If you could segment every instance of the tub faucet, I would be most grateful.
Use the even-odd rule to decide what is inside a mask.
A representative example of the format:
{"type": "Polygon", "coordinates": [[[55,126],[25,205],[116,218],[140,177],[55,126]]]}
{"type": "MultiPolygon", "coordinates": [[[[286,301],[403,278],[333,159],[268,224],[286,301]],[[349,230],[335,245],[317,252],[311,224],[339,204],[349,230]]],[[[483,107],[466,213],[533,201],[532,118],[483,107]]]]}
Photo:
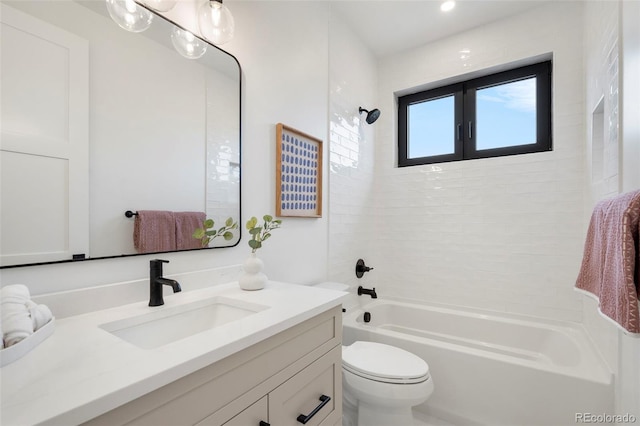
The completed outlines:
{"type": "Polygon", "coordinates": [[[371,289],[366,289],[361,286],[359,286],[357,292],[359,296],[365,294],[371,296],[372,299],[376,299],[377,298],[377,294],[376,293],[375,288],[371,289]]]}
{"type": "Polygon", "coordinates": [[[172,287],[174,294],[181,291],[180,285],[177,281],[163,277],[162,263],[169,263],[169,261],[160,259],[155,259],[150,261],[150,295],[149,306],[160,306],[164,304],[163,295],[163,285],[167,285],[172,287]]]}

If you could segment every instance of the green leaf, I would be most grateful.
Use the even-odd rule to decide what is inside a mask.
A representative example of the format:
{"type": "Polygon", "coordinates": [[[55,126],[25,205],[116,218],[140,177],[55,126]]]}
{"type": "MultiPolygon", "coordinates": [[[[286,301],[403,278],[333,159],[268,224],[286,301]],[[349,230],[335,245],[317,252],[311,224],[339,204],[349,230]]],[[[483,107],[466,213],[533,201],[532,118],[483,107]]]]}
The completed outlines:
{"type": "Polygon", "coordinates": [[[232,227],[234,223],[232,218],[230,217],[226,219],[225,226],[228,227],[232,227]]]}
{"type": "Polygon", "coordinates": [[[249,240],[248,243],[251,248],[255,250],[261,247],[261,243],[259,241],[253,240],[249,240]]]}
{"type": "Polygon", "coordinates": [[[211,219],[206,219],[204,222],[204,227],[208,229],[213,227],[214,225],[214,221],[211,219]]]}
{"type": "Polygon", "coordinates": [[[197,239],[201,239],[204,237],[205,233],[204,229],[200,228],[197,228],[192,235],[193,238],[197,239]]]}
{"type": "Polygon", "coordinates": [[[249,229],[254,228],[257,224],[257,219],[256,217],[252,217],[246,224],[246,228],[249,229]]]}
{"type": "Polygon", "coordinates": [[[224,233],[223,238],[227,241],[231,240],[233,237],[233,233],[229,231],[228,231],[224,233]]]}
{"type": "Polygon", "coordinates": [[[214,230],[210,230],[205,232],[205,234],[208,236],[214,236],[214,237],[216,236],[218,232],[214,230]]]}
{"type": "Polygon", "coordinates": [[[251,229],[250,228],[249,233],[252,235],[257,235],[262,231],[262,227],[256,227],[251,229]]]}
{"type": "Polygon", "coordinates": [[[264,241],[270,237],[271,235],[270,233],[266,233],[263,237],[262,240],[264,241]]]}
{"type": "Polygon", "coordinates": [[[263,218],[264,221],[266,222],[270,222],[274,219],[273,218],[271,215],[264,215],[263,218]]]}

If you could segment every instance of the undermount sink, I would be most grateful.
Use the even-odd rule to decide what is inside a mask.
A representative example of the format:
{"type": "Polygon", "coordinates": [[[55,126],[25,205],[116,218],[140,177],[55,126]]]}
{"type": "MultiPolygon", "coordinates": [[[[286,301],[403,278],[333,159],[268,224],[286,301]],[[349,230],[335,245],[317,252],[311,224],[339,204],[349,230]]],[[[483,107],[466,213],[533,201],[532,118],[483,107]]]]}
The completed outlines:
{"type": "Polygon", "coordinates": [[[154,349],[194,335],[247,317],[268,308],[268,306],[250,303],[225,297],[217,296],[177,306],[156,308],[151,312],[99,325],[102,329],[118,337],[143,349],[154,349]]]}

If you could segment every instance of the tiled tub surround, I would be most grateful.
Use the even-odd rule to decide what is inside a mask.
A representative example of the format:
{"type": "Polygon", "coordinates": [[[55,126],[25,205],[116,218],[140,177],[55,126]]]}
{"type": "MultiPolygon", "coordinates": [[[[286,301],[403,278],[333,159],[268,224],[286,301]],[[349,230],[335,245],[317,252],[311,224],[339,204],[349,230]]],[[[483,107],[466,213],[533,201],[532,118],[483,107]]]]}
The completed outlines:
{"type": "MultiPolygon", "coordinates": [[[[25,356],[2,369],[1,423],[6,425],[39,424],[76,424],[81,423],[124,404],[270,337],[339,304],[346,293],[270,281],[264,290],[252,292],[241,291],[236,281],[165,296],[165,306],[150,308],[145,300],[126,305],[79,314],[56,320],[56,329],[54,334],[25,356]],[[156,348],[145,350],[124,341],[103,329],[100,325],[136,315],[175,307],[219,295],[243,303],[251,303],[270,307],[244,318],[156,348]]],[[[72,302],[81,303],[81,296],[72,302]]],[[[95,291],[107,291],[99,288],[95,291]]]]}
{"type": "Polygon", "coordinates": [[[422,47],[381,59],[378,68],[378,106],[384,113],[376,123],[375,193],[371,211],[377,223],[375,241],[377,255],[366,261],[376,267],[373,282],[382,298],[386,294],[559,320],[582,321],[582,306],[580,298],[573,289],[582,253],[585,225],[583,221],[584,144],[583,23],[583,5],[579,2],[553,2],[521,14],[443,39],[422,47]],[[479,73],[494,67],[551,54],[553,62],[553,151],[541,153],[400,168],[396,167],[395,95],[479,73]]]}
{"type": "Polygon", "coordinates": [[[356,309],[347,309],[343,322],[343,343],[347,345],[359,340],[379,342],[403,348],[423,358],[429,365],[435,388],[433,396],[416,410],[456,424],[526,425],[574,424],[576,412],[613,413],[612,376],[582,327],[571,323],[534,319],[517,315],[431,304],[421,304],[401,299],[385,298],[369,302],[356,309]],[[371,322],[363,322],[364,311],[371,313],[371,322]]]}

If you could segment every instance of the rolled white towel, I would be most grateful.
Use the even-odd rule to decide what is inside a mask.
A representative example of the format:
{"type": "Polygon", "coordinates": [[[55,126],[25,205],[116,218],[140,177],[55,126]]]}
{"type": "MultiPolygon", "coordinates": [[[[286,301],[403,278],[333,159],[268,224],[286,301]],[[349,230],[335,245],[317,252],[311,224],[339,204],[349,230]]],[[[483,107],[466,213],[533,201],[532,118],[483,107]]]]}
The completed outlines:
{"type": "Polygon", "coordinates": [[[32,320],[33,327],[33,331],[36,331],[45,325],[51,320],[53,316],[51,311],[46,305],[42,304],[37,304],[30,300],[28,304],[29,313],[32,320]]]}
{"type": "Polygon", "coordinates": [[[1,327],[5,346],[9,347],[17,343],[27,337],[33,334],[33,324],[27,304],[30,300],[30,295],[27,287],[20,284],[4,286],[0,292],[1,327]]]}
{"type": "Polygon", "coordinates": [[[33,334],[33,322],[26,304],[16,303],[12,303],[2,302],[2,330],[4,341],[7,347],[14,345],[25,338],[33,334]]]}
{"type": "Polygon", "coordinates": [[[0,302],[7,302],[16,303],[21,302],[25,303],[30,300],[30,293],[27,286],[20,284],[15,284],[3,287],[0,291],[0,302]]]}

